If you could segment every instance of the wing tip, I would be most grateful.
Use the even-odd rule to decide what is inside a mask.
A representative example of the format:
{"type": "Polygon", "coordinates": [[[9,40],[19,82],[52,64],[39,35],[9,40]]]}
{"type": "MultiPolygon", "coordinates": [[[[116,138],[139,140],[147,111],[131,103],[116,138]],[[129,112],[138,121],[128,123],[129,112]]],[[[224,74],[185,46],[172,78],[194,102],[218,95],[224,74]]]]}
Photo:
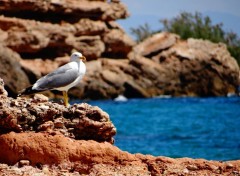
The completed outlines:
{"type": "Polygon", "coordinates": [[[22,90],[17,96],[18,97],[24,95],[30,95],[38,92],[42,92],[41,91],[33,89],[33,86],[31,86],[27,88],[22,90]]]}

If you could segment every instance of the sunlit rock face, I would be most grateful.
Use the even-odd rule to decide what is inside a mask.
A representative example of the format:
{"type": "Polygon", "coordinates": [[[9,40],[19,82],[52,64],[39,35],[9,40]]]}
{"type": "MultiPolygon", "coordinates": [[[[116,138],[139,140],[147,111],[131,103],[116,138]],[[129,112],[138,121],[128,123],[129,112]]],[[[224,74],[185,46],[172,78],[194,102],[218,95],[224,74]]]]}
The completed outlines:
{"type": "MultiPolygon", "coordinates": [[[[137,45],[116,22],[116,20],[127,18],[129,14],[126,7],[121,2],[116,0],[108,1],[76,0],[46,1],[33,1],[29,0],[23,1],[14,0],[12,1],[0,0],[1,5],[0,12],[4,15],[0,17],[0,40],[3,48],[0,53],[0,58],[7,58],[6,60],[0,59],[0,75],[4,80],[9,96],[14,96],[22,89],[33,83],[39,78],[54,70],[69,61],[69,55],[76,50],[81,52],[88,59],[87,68],[87,73],[84,80],[77,87],[70,90],[69,93],[70,97],[85,99],[113,99],[121,95],[128,98],[143,97],[151,97],[163,95],[180,96],[223,96],[231,94],[236,94],[239,83],[239,67],[236,61],[230,55],[225,45],[220,43],[213,43],[209,41],[196,39],[181,40],[178,35],[164,32],[155,34],[137,45]]],[[[56,92],[54,94],[46,93],[51,97],[57,97],[56,92]]]]}

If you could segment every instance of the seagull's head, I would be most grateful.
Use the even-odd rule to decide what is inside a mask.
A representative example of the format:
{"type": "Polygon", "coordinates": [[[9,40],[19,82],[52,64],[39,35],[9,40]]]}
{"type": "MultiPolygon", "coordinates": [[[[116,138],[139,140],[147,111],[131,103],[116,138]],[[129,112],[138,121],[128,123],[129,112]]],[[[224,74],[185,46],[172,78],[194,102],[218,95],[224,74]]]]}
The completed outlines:
{"type": "Polygon", "coordinates": [[[70,60],[73,61],[77,61],[82,60],[84,63],[86,60],[86,58],[82,55],[83,54],[79,52],[76,52],[72,53],[70,60]]]}

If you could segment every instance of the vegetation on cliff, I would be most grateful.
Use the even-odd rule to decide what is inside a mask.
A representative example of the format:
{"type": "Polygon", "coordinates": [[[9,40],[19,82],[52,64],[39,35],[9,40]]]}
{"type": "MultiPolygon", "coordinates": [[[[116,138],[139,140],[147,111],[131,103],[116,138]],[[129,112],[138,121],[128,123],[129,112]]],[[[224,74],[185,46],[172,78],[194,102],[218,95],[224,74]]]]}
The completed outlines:
{"type": "Polygon", "coordinates": [[[170,20],[164,19],[159,21],[163,24],[163,28],[158,31],[152,31],[147,23],[143,24],[136,28],[131,28],[131,32],[136,38],[138,42],[139,42],[152,35],[155,33],[162,31],[166,31],[180,35],[182,39],[195,38],[206,39],[216,43],[221,42],[226,44],[230,53],[237,61],[240,65],[240,39],[237,34],[231,31],[231,32],[224,31],[222,23],[217,24],[213,24],[209,16],[203,16],[201,13],[197,12],[193,14],[186,12],[182,12],[176,17],[170,20]]]}

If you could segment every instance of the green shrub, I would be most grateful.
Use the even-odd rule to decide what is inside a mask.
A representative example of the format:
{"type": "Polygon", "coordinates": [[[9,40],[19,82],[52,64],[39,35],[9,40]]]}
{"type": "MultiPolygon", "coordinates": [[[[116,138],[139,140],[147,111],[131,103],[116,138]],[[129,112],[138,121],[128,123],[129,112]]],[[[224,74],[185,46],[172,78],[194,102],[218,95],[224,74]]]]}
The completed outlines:
{"type": "Polygon", "coordinates": [[[142,25],[141,25],[136,28],[130,28],[130,30],[131,34],[132,34],[136,37],[136,41],[139,42],[143,41],[144,39],[150,37],[153,33],[154,35],[154,31],[151,30],[149,25],[150,24],[146,23],[142,25]]]}

